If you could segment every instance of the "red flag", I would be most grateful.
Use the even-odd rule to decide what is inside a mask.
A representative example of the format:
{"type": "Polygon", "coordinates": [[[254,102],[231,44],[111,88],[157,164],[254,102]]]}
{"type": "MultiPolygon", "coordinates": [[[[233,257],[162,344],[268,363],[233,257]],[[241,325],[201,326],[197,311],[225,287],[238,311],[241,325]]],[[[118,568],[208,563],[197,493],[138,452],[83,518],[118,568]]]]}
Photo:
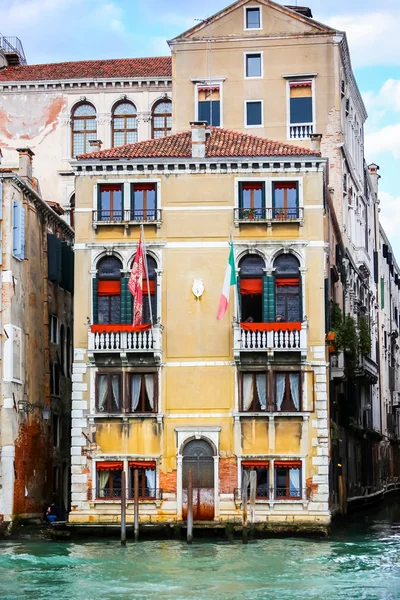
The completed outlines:
{"type": "Polygon", "coordinates": [[[143,303],[143,287],[144,265],[143,247],[142,238],[142,232],[141,234],[138,247],[135,258],[133,262],[132,269],[128,285],[128,289],[134,297],[134,313],[133,324],[134,326],[142,324],[143,303]]]}

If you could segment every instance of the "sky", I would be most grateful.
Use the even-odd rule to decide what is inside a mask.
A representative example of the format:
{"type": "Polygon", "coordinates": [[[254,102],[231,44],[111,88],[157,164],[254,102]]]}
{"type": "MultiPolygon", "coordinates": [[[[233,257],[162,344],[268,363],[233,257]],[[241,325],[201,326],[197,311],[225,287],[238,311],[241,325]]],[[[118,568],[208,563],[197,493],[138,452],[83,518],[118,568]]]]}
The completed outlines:
{"type": "MultiPolygon", "coordinates": [[[[7,36],[16,36],[21,39],[29,64],[75,60],[166,55],[170,52],[166,40],[170,39],[229,4],[229,0],[203,0],[200,4],[194,0],[0,0],[0,32],[7,36]]],[[[380,166],[380,196],[381,220],[400,264],[400,190],[397,177],[400,167],[400,38],[398,24],[400,20],[400,0],[299,0],[298,4],[310,6],[315,19],[347,33],[354,72],[369,115],[365,129],[365,150],[367,163],[374,162],[380,166]]],[[[296,4],[296,0],[288,0],[286,4],[296,4]]]]}

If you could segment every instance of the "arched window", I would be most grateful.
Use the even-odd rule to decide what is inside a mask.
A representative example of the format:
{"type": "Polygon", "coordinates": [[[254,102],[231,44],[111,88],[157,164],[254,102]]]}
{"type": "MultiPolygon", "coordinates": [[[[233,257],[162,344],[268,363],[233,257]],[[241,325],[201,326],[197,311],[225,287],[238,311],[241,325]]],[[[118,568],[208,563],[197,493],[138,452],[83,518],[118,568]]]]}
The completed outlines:
{"type": "Polygon", "coordinates": [[[100,260],[98,264],[97,278],[94,282],[94,286],[98,288],[93,292],[94,301],[94,322],[100,324],[121,324],[121,273],[122,265],[120,260],[114,256],[107,256],[100,260]],[[96,305],[96,296],[97,298],[97,308],[96,305]]]}
{"type": "Polygon", "coordinates": [[[239,264],[240,272],[239,284],[241,307],[241,321],[250,323],[253,322],[258,323],[263,322],[264,318],[263,311],[263,281],[265,265],[264,261],[259,255],[251,254],[242,258],[239,264]]]}
{"type": "Polygon", "coordinates": [[[274,260],[275,276],[275,288],[276,320],[286,322],[300,322],[303,320],[302,311],[301,283],[301,278],[298,259],[291,254],[281,254],[274,260]]]}
{"type": "Polygon", "coordinates": [[[153,109],[152,120],[152,138],[160,138],[165,137],[171,134],[172,122],[172,102],[167,99],[165,100],[161,100],[155,105],[153,109]]]}
{"type": "Polygon", "coordinates": [[[72,113],[72,156],[75,157],[80,154],[91,152],[91,149],[88,141],[97,139],[97,128],[96,111],[92,104],[86,103],[82,103],[75,107],[72,113]]]}
{"type": "Polygon", "coordinates": [[[114,106],[112,116],[112,146],[114,147],[137,142],[138,138],[137,133],[137,110],[133,103],[127,101],[123,101],[114,106]]]}
{"type": "Polygon", "coordinates": [[[71,195],[70,202],[70,211],[69,215],[70,223],[71,228],[74,229],[75,209],[75,193],[71,195]]]}
{"type": "MultiPolygon", "coordinates": [[[[142,324],[147,324],[151,323],[151,318],[154,324],[157,319],[157,272],[156,274],[157,265],[156,260],[147,254],[147,258],[148,280],[145,275],[143,282],[143,301],[142,324]],[[151,311],[149,310],[151,305],[151,311]]],[[[132,304],[132,311],[130,315],[130,319],[133,319],[134,298],[132,304]]]]}

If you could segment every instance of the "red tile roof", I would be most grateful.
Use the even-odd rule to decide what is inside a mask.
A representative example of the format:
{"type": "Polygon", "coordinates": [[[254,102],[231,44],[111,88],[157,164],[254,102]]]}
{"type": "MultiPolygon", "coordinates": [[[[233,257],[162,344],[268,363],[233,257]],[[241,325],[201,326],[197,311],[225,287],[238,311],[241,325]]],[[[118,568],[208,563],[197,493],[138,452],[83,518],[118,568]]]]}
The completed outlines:
{"type": "Polygon", "coordinates": [[[0,71],[0,81],[32,81],[78,79],[93,79],[126,77],[130,78],[155,77],[172,77],[171,56],[162,56],[164,57],[136,58],[97,60],[31,65],[17,66],[9,66],[0,71]]]}
{"type": "Polygon", "coordinates": [[[0,168],[0,173],[13,173],[12,169],[2,168],[0,168]]]}
{"type": "MultiPolygon", "coordinates": [[[[214,127],[210,127],[211,135],[207,135],[206,142],[206,157],[253,157],[276,156],[320,156],[320,152],[306,148],[269,140],[267,139],[214,127]]],[[[162,138],[139,142],[105,150],[79,155],[77,159],[111,159],[160,158],[190,158],[192,154],[191,131],[187,131],[162,138]]]]}

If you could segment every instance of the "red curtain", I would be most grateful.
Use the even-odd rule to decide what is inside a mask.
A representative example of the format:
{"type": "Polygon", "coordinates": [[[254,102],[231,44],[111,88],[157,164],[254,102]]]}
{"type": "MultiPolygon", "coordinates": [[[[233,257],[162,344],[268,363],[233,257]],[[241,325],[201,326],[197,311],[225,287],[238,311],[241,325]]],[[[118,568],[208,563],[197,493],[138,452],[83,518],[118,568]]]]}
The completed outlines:
{"type": "Polygon", "coordinates": [[[123,468],[123,462],[114,462],[107,461],[103,462],[97,462],[96,464],[96,468],[98,471],[101,470],[122,470],[123,468]]]}
{"type": "Polygon", "coordinates": [[[312,85],[311,81],[307,81],[305,82],[294,82],[290,83],[290,87],[296,88],[303,87],[312,87],[312,85]]]}
{"type": "Polygon", "coordinates": [[[242,189],[245,190],[261,190],[263,184],[261,183],[247,183],[247,182],[242,184],[242,189]]]}
{"type": "Polygon", "coordinates": [[[256,278],[254,279],[240,279],[240,291],[241,295],[248,295],[255,294],[257,295],[262,294],[262,278],[256,278]]]}
{"type": "Polygon", "coordinates": [[[295,182],[274,182],[274,189],[296,189],[297,187],[297,183],[295,182]]]}
{"type": "Polygon", "coordinates": [[[90,330],[94,333],[113,332],[131,332],[133,331],[138,332],[150,329],[152,324],[145,324],[136,326],[125,324],[114,324],[112,325],[92,325],[90,330]]]}
{"type": "Polygon", "coordinates": [[[120,295],[121,285],[120,280],[98,280],[98,296],[111,296],[120,295]]]}
{"type": "Polygon", "coordinates": [[[129,464],[129,468],[133,468],[140,469],[140,468],[147,469],[155,470],[156,468],[156,461],[130,461],[129,464]]]}
{"type": "Polygon", "coordinates": [[[299,278],[277,278],[275,281],[276,285],[279,286],[294,286],[299,285],[299,278]]]}
{"type": "Polygon", "coordinates": [[[268,468],[269,466],[269,461],[244,460],[241,464],[242,464],[242,467],[250,467],[259,468],[263,467],[264,468],[268,468]]]}
{"type": "Polygon", "coordinates": [[[303,466],[302,465],[301,461],[275,461],[273,466],[280,468],[300,468],[303,466]]]}
{"type": "Polygon", "coordinates": [[[150,295],[154,295],[155,293],[155,280],[151,280],[143,279],[143,295],[147,295],[148,294],[148,290],[150,291],[150,295]]]}
{"type": "Polygon", "coordinates": [[[156,184],[134,184],[134,191],[155,191],[156,189],[156,184]]]}
{"type": "Polygon", "coordinates": [[[301,331],[301,322],[270,322],[268,323],[240,323],[240,327],[245,331],[301,331]]]}

